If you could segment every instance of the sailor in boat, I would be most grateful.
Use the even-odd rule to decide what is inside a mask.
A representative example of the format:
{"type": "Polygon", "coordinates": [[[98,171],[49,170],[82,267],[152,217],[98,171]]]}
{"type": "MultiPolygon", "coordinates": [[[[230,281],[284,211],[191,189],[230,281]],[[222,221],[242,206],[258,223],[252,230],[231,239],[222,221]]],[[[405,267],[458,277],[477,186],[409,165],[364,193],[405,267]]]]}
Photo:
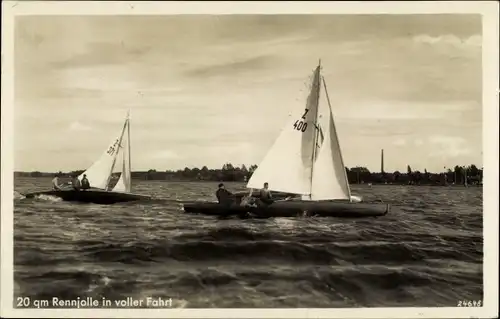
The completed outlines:
{"type": "Polygon", "coordinates": [[[216,192],[216,196],[219,203],[220,204],[230,207],[234,202],[234,199],[233,194],[226,189],[224,184],[221,182],[218,186],[218,190],[216,192]]]}
{"type": "Polygon", "coordinates": [[[54,190],[61,190],[61,186],[59,185],[58,174],[55,174],[55,176],[52,181],[52,185],[54,190]]]}
{"type": "Polygon", "coordinates": [[[257,204],[255,202],[255,198],[251,196],[244,196],[241,201],[240,206],[247,207],[257,207],[257,204]]]}
{"type": "Polygon", "coordinates": [[[90,189],[90,184],[86,176],[86,174],[84,174],[81,181],[81,189],[83,190],[90,189]]]}
{"type": "Polygon", "coordinates": [[[262,189],[260,191],[259,205],[260,204],[263,206],[272,204],[274,201],[272,197],[271,191],[269,190],[269,186],[268,182],[265,182],[262,189]]]}
{"type": "Polygon", "coordinates": [[[72,181],[72,186],[74,190],[79,191],[81,189],[81,185],[80,180],[79,180],[77,175],[74,175],[72,181]]]}
{"type": "Polygon", "coordinates": [[[257,207],[256,200],[252,195],[253,191],[252,188],[247,196],[243,196],[241,200],[240,206],[247,207],[257,207]]]}

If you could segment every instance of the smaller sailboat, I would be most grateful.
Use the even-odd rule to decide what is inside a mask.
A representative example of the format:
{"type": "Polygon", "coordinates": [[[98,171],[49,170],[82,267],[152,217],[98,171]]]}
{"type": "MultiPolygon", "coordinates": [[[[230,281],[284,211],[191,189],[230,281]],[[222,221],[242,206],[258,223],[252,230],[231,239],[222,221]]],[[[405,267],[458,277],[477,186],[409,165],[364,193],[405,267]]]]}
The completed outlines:
{"type": "Polygon", "coordinates": [[[131,172],[131,156],[130,133],[130,117],[128,112],[125,122],[119,136],[112,141],[98,160],[93,163],[89,168],[77,177],[80,181],[85,174],[90,184],[90,189],[82,190],[76,190],[71,187],[62,186],[60,190],[53,190],[23,194],[27,198],[32,198],[41,195],[46,195],[58,197],[66,201],[71,201],[101,204],[109,204],[149,199],[149,196],[132,193],[131,172]],[[112,187],[112,179],[117,160],[121,156],[121,172],[118,180],[112,187]]]}
{"type": "Polygon", "coordinates": [[[331,217],[358,217],[381,216],[387,214],[389,210],[389,205],[383,204],[361,203],[361,198],[351,194],[334,120],[325,80],[321,75],[321,63],[314,71],[310,90],[305,109],[296,112],[291,120],[284,128],[267,154],[251,177],[247,184],[247,188],[253,189],[262,187],[264,183],[268,183],[270,190],[281,194],[294,195],[300,199],[286,200],[277,200],[268,205],[257,207],[247,207],[234,205],[230,207],[222,207],[215,203],[184,203],[184,211],[190,213],[198,213],[210,215],[223,215],[238,214],[247,211],[259,216],[276,217],[294,217],[298,215],[307,215],[331,217]]]}

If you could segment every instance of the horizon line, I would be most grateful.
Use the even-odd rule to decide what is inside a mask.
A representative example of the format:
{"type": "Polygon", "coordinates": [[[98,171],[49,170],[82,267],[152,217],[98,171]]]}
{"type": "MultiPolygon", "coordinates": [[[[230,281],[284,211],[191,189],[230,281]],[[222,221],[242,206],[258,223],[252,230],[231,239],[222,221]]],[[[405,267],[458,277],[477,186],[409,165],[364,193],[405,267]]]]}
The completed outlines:
{"type": "MultiPolygon", "coordinates": [[[[230,164],[236,169],[242,169],[243,165],[247,170],[254,165],[258,168],[258,164],[254,164],[246,165],[247,164],[236,165],[231,163],[227,163],[218,168],[212,168],[205,165],[200,167],[196,166],[176,169],[161,169],[153,168],[137,170],[131,170],[131,173],[147,172],[152,170],[158,172],[176,172],[185,170],[186,168],[190,170],[198,169],[201,170],[204,166],[209,170],[222,170],[224,165],[230,164]]],[[[80,171],[85,171],[88,169],[73,169],[75,170],[57,171],[28,170],[14,170],[13,173],[32,173],[36,172],[49,174],[64,173],[62,174],[80,171]]],[[[346,166],[344,167],[350,170],[358,168],[362,168],[367,170],[371,173],[384,173],[391,174],[397,172],[404,174],[406,174],[408,166],[411,168],[411,165],[408,164],[405,170],[399,170],[389,171],[385,170],[383,171],[379,171],[371,170],[364,166],[356,166],[350,167],[346,166]]],[[[435,171],[429,171],[425,167],[423,171],[427,171],[429,173],[440,173],[447,172],[447,170],[453,171],[454,167],[465,168],[471,166],[475,166],[479,170],[483,170],[483,166],[478,166],[477,164],[471,163],[472,164],[463,165],[443,166],[444,171],[433,172],[435,171]]],[[[412,172],[421,172],[420,169],[413,170],[412,168],[412,172]]],[[[122,172],[113,172],[113,174],[120,173],[122,172]]]]}

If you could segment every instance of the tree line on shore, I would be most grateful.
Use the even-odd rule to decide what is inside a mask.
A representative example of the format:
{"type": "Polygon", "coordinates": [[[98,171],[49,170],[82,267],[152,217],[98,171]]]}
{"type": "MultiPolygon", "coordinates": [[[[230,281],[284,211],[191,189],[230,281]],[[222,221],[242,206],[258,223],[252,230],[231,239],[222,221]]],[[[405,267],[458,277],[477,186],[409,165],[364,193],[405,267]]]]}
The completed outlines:
{"type": "MultiPolygon", "coordinates": [[[[469,184],[482,184],[483,170],[472,164],[467,166],[463,166],[457,165],[453,168],[446,168],[441,172],[428,172],[425,168],[423,172],[416,170],[414,172],[408,164],[406,172],[394,171],[396,172],[371,172],[365,167],[360,167],[346,168],[347,176],[350,184],[362,184],[366,183],[375,184],[395,184],[428,185],[469,184]]],[[[221,169],[210,169],[205,166],[201,168],[186,168],[174,171],[173,170],[159,171],[152,169],[145,171],[135,171],[131,173],[132,179],[143,180],[197,181],[222,181],[226,182],[235,181],[245,182],[250,178],[253,172],[257,169],[257,165],[252,165],[247,168],[245,165],[239,166],[234,166],[230,163],[225,163],[221,169]]],[[[68,177],[80,174],[84,171],[79,169],[78,171],[50,173],[36,171],[32,172],[14,172],[15,176],[22,177],[48,177],[57,174],[61,177],[68,177]]],[[[118,175],[121,173],[114,173],[118,175]]]]}

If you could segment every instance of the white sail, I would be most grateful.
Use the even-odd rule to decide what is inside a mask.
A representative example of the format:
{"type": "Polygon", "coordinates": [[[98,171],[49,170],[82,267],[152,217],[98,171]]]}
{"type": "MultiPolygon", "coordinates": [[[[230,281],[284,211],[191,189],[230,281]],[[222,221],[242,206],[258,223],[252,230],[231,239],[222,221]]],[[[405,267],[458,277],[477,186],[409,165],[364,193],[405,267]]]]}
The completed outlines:
{"type": "Polygon", "coordinates": [[[324,142],[317,155],[313,171],[312,184],[311,200],[351,199],[350,189],[342,156],[340,145],[335,126],[327,89],[326,84],[323,78],[324,88],[321,101],[323,102],[320,111],[326,121],[323,132],[325,137],[324,142]]]}
{"type": "Polygon", "coordinates": [[[302,117],[296,115],[284,129],[262,162],[255,171],[247,185],[248,188],[261,188],[264,182],[269,182],[269,190],[291,193],[301,195],[303,200],[334,200],[338,199],[359,201],[362,199],[352,197],[351,195],[331,108],[325,83],[323,92],[321,85],[324,81],[319,73],[321,68],[319,65],[314,72],[311,88],[307,101],[307,105],[302,117]],[[320,123],[321,118],[325,123],[320,123]]]}
{"type": "MultiPolygon", "coordinates": [[[[131,166],[130,159],[130,134],[128,134],[127,138],[122,141],[122,150],[121,154],[122,159],[121,172],[120,177],[118,181],[114,186],[113,191],[120,192],[131,192],[131,173],[130,164],[131,166]]],[[[130,125],[127,119],[126,125],[128,133],[130,133],[130,125]]]]}
{"type": "Polygon", "coordinates": [[[314,145],[317,133],[316,123],[320,83],[319,78],[319,66],[314,72],[311,86],[311,90],[307,100],[307,107],[299,113],[297,111],[281,132],[272,147],[253,174],[247,184],[247,188],[261,188],[265,182],[269,182],[269,189],[275,191],[292,193],[297,194],[310,194],[313,160],[313,153],[314,145]]]}
{"type": "Polygon", "coordinates": [[[111,143],[98,160],[93,163],[88,169],[78,176],[79,179],[81,179],[85,173],[91,187],[101,189],[107,189],[116,161],[117,156],[120,152],[120,146],[123,136],[125,132],[125,125],[122,130],[120,135],[111,143]]]}
{"type": "Polygon", "coordinates": [[[130,183],[129,176],[127,173],[126,165],[126,161],[124,158],[122,162],[123,163],[122,167],[122,171],[119,179],[115,185],[112,190],[116,192],[130,192],[130,183]]]}
{"type": "Polygon", "coordinates": [[[91,187],[102,189],[106,189],[108,184],[109,177],[114,165],[116,157],[119,151],[119,143],[121,136],[113,141],[108,147],[98,160],[94,162],[91,166],[78,177],[80,180],[85,173],[91,187]]]}

